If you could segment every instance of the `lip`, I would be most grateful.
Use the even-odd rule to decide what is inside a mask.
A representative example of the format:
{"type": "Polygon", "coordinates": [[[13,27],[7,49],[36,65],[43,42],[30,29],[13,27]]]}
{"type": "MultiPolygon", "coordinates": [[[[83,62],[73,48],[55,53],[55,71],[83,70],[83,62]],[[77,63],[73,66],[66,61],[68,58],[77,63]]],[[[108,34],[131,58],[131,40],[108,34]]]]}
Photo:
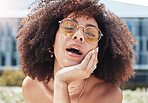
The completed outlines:
{"type": "Polygon", "coordinates": [[[71,57],[78,58],[82,56],[83,54],[82,47],[80,45],[76,44],[71,44],[67,46],[66,49],[70,48],[77,48],[81,53],[81,55],[80,55],[73,53],[69,52],[66,50],[67,54],[71,57]]]}

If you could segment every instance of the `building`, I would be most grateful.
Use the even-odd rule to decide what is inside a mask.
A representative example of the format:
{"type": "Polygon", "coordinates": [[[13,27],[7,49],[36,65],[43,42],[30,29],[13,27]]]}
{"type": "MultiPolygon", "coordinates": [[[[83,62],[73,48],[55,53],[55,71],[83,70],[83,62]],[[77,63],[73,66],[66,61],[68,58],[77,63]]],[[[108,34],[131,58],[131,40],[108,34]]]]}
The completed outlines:
{"type": "Polygon", "coordinates": [[[15,34],[16,35],[19,29],[18,30],[18,25],[21,19],[15,18],[0,18],[0,70],[2,70],[6,67],[4,66],[11,66],[12,69],[16,69],[14,68],[18,67],[19,63],[19,59],[18,54],[19,56],[17,49],[16,50],[17,42],[15,38],[15,34]]]}
{"type": "MultiPolygon", "coordinates": [[[[102,0],[106,5],[106,7],[119,16],[127,23],[129,29],[137,40],[137,44],[134,48],[136,52],[139,56],[139,58],[136,58],[135,56],[136,62],[136,63],[134,66],[134,68],[136,72],[136,78],[132,81],[139,82],[148,82],[148,11],[148,6],[144,6],[136,5],[125,3],[117,2],[109,0],[102,0]]],[[[9,17],[0,17],[0,70],[2,71],[5,67],[6,66],[11,66],[12,69],[14,69],[18,67],[19,65],[19,59],[18,55],[19,55],[18,51],[16,50],[17,42],[15,39],[15,35],[17,34],[18,30],[18,26],[21,19],[22,18],[26,16],[26,12],[24,12],[24,14],[20,16],[20,15],[13,15],[9,17]]],[[[19,12],[17,10],[16,14],[19,12]]]]}
{"type": "Polygon", "coordinates": [[[136,39],[137,40],[137,44],[134,48],[139,57],[137,59],[135,56],[136,62],[136,64],[134,66],[135,72],[136,70],[135,78],[134,78],[130,81],[137,82],[147,82],[148,84],[148,11],[148,6],[144,6],[131,4],[128,3],[118,2],[110,0],[102,0],[106,5],[109,10],[112,11],[120,17],[126,22],[129,29],[132,33],[136,39]]]}

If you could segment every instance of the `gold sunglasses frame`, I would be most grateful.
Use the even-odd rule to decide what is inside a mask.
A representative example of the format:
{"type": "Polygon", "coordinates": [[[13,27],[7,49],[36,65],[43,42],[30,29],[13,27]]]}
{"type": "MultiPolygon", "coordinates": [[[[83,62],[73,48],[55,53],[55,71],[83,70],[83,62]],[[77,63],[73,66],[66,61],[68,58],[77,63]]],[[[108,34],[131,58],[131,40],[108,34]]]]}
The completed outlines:
{"type": "MultiPolygon", "coordinates": [[[[75,33],[78,29],[80,26],[82,26],[84,28],[83,35],[86,41],[90,43],[95,43],[99,41],[102,37],[103,35],[100,29],[99,29],[95,27],[93,28],[95,28],[99,31],[97,32],[101,32],[100,33],[99,39],[95,42],[91,42],[86,39],[85,34],[85,30],[90,27],[86,27],[83,25],[79,25],[78,24],[78,23],[73,20],[69,18],[65,19],[64,19],[60,21],[58,21],[60,24],[59,28],[60,26],[61,28],[61,23],[66,20],[69,20],[75,23],[77,26],[76,31],[72,34],[71,35],[75,34],[75,33]]],[[[61,29],[60,30],[63,32],[61,29]]]]}

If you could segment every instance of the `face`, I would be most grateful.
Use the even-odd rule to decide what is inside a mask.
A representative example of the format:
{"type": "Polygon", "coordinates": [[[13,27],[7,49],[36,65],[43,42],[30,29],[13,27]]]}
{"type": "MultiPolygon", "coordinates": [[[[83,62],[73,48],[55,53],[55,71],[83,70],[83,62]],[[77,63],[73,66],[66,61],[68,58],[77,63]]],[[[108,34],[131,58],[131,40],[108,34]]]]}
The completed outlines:
{"type": "MultiPolygon", "coordinates": [[[[87,16],[80,16],[82,17],[77,17],[77,18],[73,20],[76,21],[78,25],[82,25],[80,26],[79,26],[77,30],[76,30],[74,34],[70,35],[66,35],[62,32],[61,28],[59,28],[56,34],[55,42],[54,47],[55,61],[56,65],[59,65],[61,67],[65,67],[74,65],[78,64],[83,60],[87,53],[93,49],[97,48],[98,42],[92,43],[87,41],[84,36],[84,27],[86,28],[88,25],[95,26],[97,29],[98,27],[97,23],[94,18],[87,18],[87,16]]],[[[70,18],[70,16],[66,17],[69,18],[70,18]]]]}

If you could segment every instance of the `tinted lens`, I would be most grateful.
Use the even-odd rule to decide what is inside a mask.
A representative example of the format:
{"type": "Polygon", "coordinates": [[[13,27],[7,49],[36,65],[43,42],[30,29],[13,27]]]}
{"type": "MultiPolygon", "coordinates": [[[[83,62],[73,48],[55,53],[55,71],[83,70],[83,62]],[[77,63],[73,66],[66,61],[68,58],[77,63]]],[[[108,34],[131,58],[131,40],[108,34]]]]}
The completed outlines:
{"type": "Polygon", "coordinates": [[[97,42],[99,40],[101,33],[97,28],[93,27],[87,27],[85,30],[85,39],[90,42],[97,42]]]}
{"type": "Polygon", "coordinates": [[[74,21],[70,20],[63,20],[60,26],[61,26],[61,28],[62,32],[66,35],[70,35],[74,34],[77,28],[77,25],[74,21]]]}

